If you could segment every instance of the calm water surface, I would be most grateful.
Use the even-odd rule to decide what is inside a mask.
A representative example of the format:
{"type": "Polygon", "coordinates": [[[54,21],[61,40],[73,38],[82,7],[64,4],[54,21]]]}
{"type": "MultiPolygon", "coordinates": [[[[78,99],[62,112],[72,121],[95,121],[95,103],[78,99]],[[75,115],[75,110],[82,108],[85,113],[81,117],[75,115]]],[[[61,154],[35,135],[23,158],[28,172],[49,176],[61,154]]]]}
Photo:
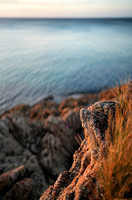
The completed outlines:
{"type": "Polygon", "coordinates": [[[19,103],[25,103],[32,104],[40,100],[49,95],[53,95],[57,99],[72,93],[81,93],[97,91],[103,88],[115,85],[116,81],[119,82],[119,78],[125,73],[127,77],[132,71],[132,19],[0,19],[0,110],[1,112],[19,103]]]}

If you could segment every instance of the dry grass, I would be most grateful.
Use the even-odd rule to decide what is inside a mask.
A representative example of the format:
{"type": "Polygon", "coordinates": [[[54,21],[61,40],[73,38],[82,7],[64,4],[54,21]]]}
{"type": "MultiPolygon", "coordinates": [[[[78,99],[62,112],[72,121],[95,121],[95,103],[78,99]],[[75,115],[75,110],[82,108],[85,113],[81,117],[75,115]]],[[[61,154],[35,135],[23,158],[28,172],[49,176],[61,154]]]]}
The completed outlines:
{"type": "Polygon", "coordinates": [[[109,117],[108,130],[107,128],[105,139],[106,139],[105,154],[102,151],[99,160],[99,182],[103,191],[102,194],[103,199],[108,200],[112,200],[116,198],[127,198],[132,197],[130,193],[132,189],[132,103],[131,99],[127,100],[124,97],[125,92],[127,88],[126,87],[128,86],[124,85],[121,91],[118,86],[115,91],[117,97],[120,103],[120,107],[118,108],[117,109],[115,116],[115,120],[111,120],[111,113],[109,117]]]}

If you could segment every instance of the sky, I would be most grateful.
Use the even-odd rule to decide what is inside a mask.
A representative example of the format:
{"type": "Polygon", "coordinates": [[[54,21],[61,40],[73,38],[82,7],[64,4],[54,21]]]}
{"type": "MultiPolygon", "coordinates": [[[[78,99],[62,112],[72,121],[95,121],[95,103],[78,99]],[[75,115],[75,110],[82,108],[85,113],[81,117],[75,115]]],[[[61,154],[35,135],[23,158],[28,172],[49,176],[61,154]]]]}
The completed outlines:
{"type": "Polygon", "coordinates": [[[84,17],[132,17],[132,0],[0,0],[0,17],[26,17],[50,18],[67,18],[71,17],[75,18],[84,17]]]}

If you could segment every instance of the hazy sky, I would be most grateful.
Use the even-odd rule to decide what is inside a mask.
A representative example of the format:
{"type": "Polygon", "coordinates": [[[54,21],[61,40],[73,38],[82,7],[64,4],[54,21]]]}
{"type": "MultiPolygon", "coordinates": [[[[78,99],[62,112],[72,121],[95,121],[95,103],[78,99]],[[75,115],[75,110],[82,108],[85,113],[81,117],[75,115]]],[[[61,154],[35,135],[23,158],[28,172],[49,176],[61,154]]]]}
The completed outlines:
{"type": "Polygon", "coordinates": [[[0,0],[0,17],[132,17],[132,0],[0,0]]]}

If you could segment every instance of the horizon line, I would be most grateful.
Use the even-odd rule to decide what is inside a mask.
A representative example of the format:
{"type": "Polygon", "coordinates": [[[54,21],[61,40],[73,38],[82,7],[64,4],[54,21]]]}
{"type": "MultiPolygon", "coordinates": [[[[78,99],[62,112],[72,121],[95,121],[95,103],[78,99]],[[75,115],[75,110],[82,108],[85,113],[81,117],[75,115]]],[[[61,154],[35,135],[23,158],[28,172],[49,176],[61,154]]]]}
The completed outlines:
{"type": "Polygon", "coordinates": [[[132,19],[132,16],[115,16],[111,17],[105,16],[107,17],[103,16],[105,17],[101,16],[103,17],[0,17],[0,19],[132,19]]]}

